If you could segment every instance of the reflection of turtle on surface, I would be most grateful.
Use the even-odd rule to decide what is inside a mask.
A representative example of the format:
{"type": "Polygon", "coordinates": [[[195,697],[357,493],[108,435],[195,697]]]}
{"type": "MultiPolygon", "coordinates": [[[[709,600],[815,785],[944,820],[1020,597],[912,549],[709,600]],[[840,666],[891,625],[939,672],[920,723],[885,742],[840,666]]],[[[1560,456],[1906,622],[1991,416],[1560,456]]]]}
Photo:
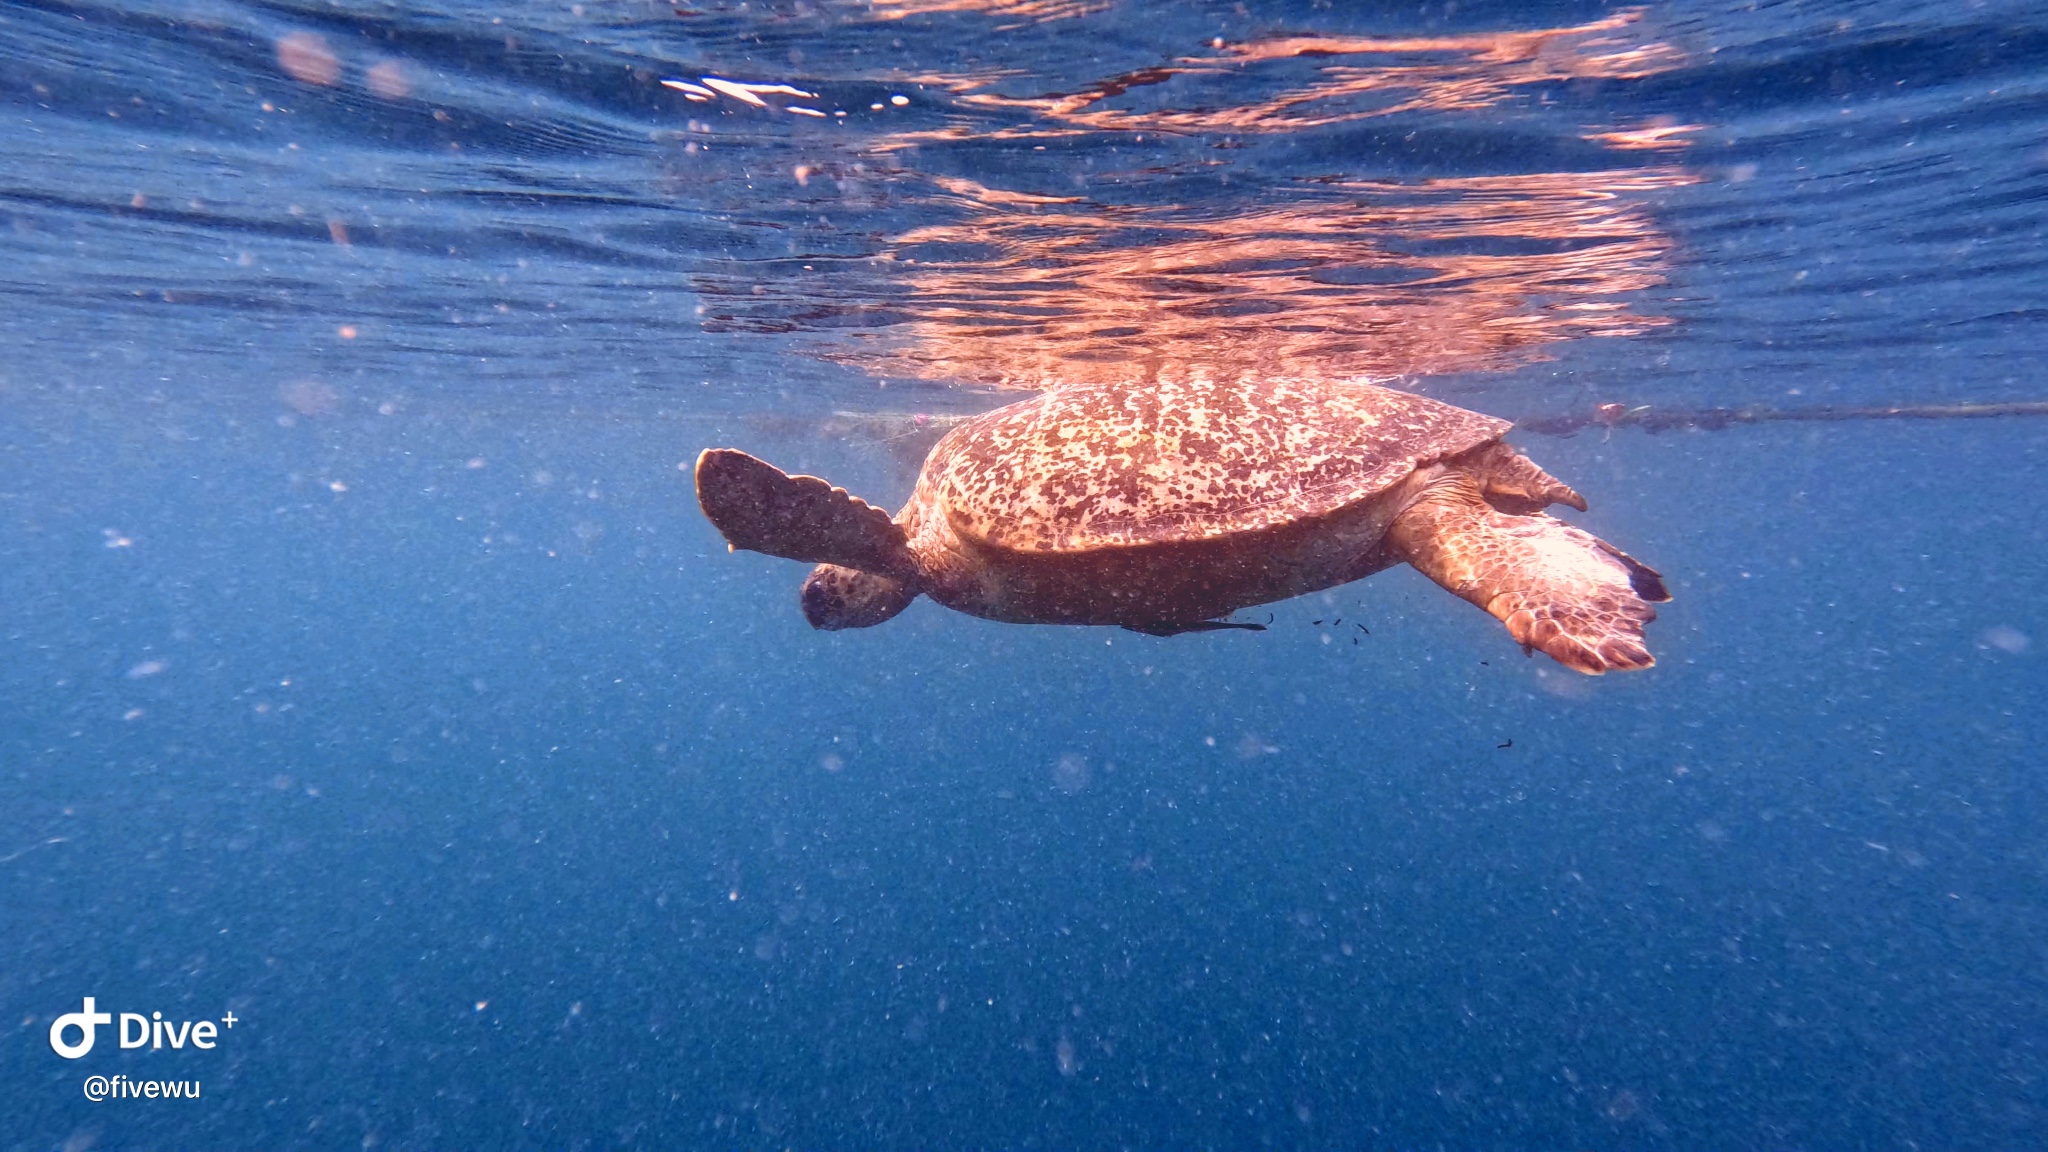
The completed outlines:
{"type": "Polygon", "coordinates": [[[1233,385],[1163,382],[1134,388],[1068,387],[985,414],[953,428],[930,452],[912,498],[896,518],[812,476],[790,476],[740,451],[708,449],[695,467],[700,505],[732,546],[819,564],[802,588],[804,614],[819,629],[862,627],[888,620],[921,593],[964,613],[1011,622],[1117,625],[1159,635],[1235,626],[1218,619],[1238,609],[1343,584],[1403,561],[1502,620],[1517,641],[1587,674],[1652,665],[1641,631],[1667,593],[1658,574],[1615,548],[1540,511],[1551,503],[1586,508],[1579,495],[1500,441],[1509,423],[1418,396],[1356,382],[1276,382],[1233,385]]]}

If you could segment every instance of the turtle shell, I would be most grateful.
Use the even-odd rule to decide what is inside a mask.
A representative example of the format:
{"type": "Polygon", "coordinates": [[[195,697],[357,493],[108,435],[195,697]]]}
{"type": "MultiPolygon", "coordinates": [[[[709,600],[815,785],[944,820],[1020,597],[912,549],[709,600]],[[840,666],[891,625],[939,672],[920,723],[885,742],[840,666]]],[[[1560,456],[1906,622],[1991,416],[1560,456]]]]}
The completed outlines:
{"type": "Polygon", "coordinates": [[[1041,554],[1210,540],[1323,516],[1385,491],[1422,466],[1498,440],[1511,423],[1416,395],[1357,381],[1336,380],[1229,382],[1159,380],[1136,386],[1069,386],[987,414],[955,429],[935,448],[924,472],[957,535],[1010,551],[1041,554]]]}

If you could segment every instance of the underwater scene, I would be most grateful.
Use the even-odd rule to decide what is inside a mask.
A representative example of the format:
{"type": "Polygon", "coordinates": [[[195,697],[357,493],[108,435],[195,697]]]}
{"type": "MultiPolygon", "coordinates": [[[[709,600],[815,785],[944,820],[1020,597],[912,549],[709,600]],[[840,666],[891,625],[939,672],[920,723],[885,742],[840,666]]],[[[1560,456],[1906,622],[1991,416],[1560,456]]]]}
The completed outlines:
{"type": "Polygon", "coordinates": [[[2036,2],[1137,0],[0,0],[0,1152],[185,1149],[2024,1149],[2048,1143],[2048,516],[2048,10],[2036,2]]]}

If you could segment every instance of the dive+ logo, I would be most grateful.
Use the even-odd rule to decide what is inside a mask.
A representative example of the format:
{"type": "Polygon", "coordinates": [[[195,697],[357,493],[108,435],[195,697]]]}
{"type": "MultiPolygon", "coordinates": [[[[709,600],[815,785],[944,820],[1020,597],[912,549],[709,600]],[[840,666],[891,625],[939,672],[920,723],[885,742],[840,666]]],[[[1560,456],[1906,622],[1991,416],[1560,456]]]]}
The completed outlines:
{"type": "MultiPolygon", "coordinates": [[[[147,1017],[139,1013],[125,1012],[119,1014],[118,1041],[122,1049],[150,1048],[154,1049],[191,1047],[210,1050],[216,1047],[221,1026],[231,1029],[239,1021],[230,1010],[217,1024],[212,1020],[186,1021],[165,1021],[161,1012],[153,1012],[147,1017]]],[[[49,1042],[54,1052],[66,1059],[79,1059],[94,1049],[98,1025],[114,1023],[113,1014],[96,1010],[96,997],[84,997],[81,1011],[59,1014],[49,1028],[49,1042]],[[77,1039],[68,1039],[67,1034],[76,1031],[77,1039]]]]}

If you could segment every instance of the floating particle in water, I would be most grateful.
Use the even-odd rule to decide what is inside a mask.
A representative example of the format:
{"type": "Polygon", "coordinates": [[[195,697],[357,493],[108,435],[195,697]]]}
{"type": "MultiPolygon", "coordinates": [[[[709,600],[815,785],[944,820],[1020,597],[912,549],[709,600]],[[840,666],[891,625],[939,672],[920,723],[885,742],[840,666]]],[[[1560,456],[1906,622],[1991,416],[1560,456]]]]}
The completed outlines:
{"type": "Polygon", "coordinates": [[[845,765],[842,757],[835,753],[826,753],[820,760],[820,767],[829,773],[837,773],[843,770],[845,765]]]}
{"type": "Polygon", "coordinates": [[[1986,629],[1978,638],[1978,647],[1985,649],[1993,649],[2012,655],[2022,655],[2031,647],[2031,638],[2025,633],[2016,628],[2006,625],[1999,625],[1986,629]]]}
{"type": "Polygon", "coordinates": [[[1052,782],[1055,788],[1066,795],[1074,795],[1086,790],[1092,779],[1092,772],[1086,759],[1074,753],[1062,754],[1052,769],[1052,782]]]}
{"type": "Polygon", "coordinates": [[[375,94],[389,100],[403,99],[410,94],[412,85],[405,64],[397,59],[386,59],[374,64],[365,72],[365,85],[375,94]]]}
{"type": "Polygon", "coordinates": [[[1538,667],[1535,672],[1539,687],[1548,694],[1568,700],[1582,700],[1591,698],[1593,690],[1574,673],[1569,678],[1548,668],[1538,667]]]}
{"type": "Polygon", "coordinates": [[[342,396],[336,389],[324,382],[316,379],[303,379],[284,384],[279,391],[280,399],[295,412],[304,416],[312,417],[330,414],[339,408],[342,396]]]}
{"type": "Polygon", "coordinates": [[[169,662],[159,659],[151,659],[133,665],[126,673],[126,678],[133,680],[155,676],[167,670],[169,662]]]}
{"type": "Polygon", "coordinates": [[[303,83],[321,86],[331,86],[338,82],[341,70],[338,58],[322,36],[309,32],[296,32],[285,35],[278,40],[276,50],[278,65],[286,74],[303,83]]]}

